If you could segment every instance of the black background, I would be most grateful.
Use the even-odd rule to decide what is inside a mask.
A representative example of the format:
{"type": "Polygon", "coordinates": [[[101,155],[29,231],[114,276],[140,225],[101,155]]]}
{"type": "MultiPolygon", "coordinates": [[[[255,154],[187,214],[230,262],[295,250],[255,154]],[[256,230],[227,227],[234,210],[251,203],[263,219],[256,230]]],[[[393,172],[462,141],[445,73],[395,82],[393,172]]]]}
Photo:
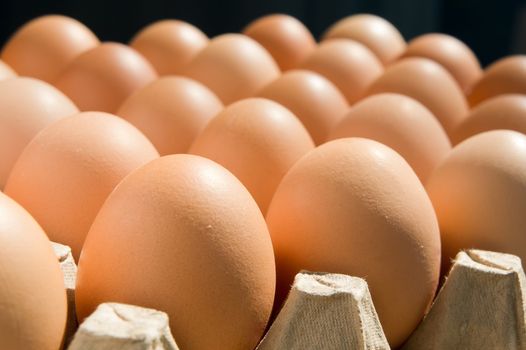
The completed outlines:
{"type": "Polygon", "coordinates": [[[468,44],[475,52],[484,66],[505,55],[526,52],[526,0],[514,0],[489,1],[481,0],[329,0],[323,1],[309,0],[266,0],[252,1],[230,0],[200,0],[180,1],[176,0],[124,1],[95,0],[89,1],[71,0],[39,1],[29,2],[0,0],[0,45],[4,43],[17,28],[30,19],[43,14],[57,13],[71,16],[81,21],[93,30],[101,40],[127,42],[139,29],[152,22],[160,19],[175,18],[184,20],[194,24],[211,37],[222,33],[239,31],[252,20],[266,14],[279,12],[292,15],[303,21],[312,32],[318,38],[330,24],[343,17],[357,13],[373,13],[381,16],[392,22],[408,40],[418,35],[428,32],[442,32],[456,36],[468,44]]]}

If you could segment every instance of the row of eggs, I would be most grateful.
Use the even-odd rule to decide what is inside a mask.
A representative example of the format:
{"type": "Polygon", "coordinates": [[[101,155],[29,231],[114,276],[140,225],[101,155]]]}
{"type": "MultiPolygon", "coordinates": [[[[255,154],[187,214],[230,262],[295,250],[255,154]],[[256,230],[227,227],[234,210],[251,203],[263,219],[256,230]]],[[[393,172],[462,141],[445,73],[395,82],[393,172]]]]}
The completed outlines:
{"type": "Polygon", "coordinates": [[[303,24],[288,15],[271,15],[252,22],[241,34],[225,34],[210,40],[194,26],[173,19],[154,23],[137,34],[130,44],[101,43],[90,30],[75,20],[61,16],[43,16],[24,25],[3,47],[0,59],[0,147],[0,208],[1,266],[6,277],[0,286],[0,301],[13,310],[0,330],[1,348],[56,349],[62,340],[65,305],[58,268],[45,237],[70,246],[76,259],[80,257],[76,307],[81,320],[103,301],[118,301],[158,308],[169,313],[174,336],[181,348],[253,348],[262,335],[273,310],[277,313],[295,273],[302,269],[345,273],[366,278],[389,343],[396,348],[410,335],[428,309],[437,288],[441,262],[445,271],[458,249],[475,247],[515,253],[525,258],[522,211],[526,204],[526,142],[524,118],[526,107],[526,57],[506,57],[483,71],[471,50],[457,39],[441,34],[427,34],[406,43],[395,27],[377,16],[355,15],[334,24],[318,45],[303,24]],[[38,292],[38,299],[26,300],[29,290],[38,292]]]}

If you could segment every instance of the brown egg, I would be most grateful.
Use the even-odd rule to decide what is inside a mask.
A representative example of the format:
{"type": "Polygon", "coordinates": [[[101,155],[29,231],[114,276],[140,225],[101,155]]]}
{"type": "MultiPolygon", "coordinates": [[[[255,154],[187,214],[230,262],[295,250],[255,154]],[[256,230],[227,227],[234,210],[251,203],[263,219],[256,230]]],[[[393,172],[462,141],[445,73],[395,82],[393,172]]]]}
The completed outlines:
{"type": "Polygon", "coordinates": [[[285,73],[279,78],[275,80],[263,88],[257,95],[266,98],[276,101],[291,111],[298,117],[310,134],[316,145],[325,142],[330,131],[341,119],[349,108],[347,101],[341,92],[328,80],[324,77],[316,73],[305,70],[293,70],[285,73]]]}
{"type": "Polygon", "coordinates": [[[311,70],[324,76],[337,86],[351,104],[361,98],[371,84],[383,74],[383,67],[381,63],[369,49],[360,43],[349,40],[340,39],[338,40],[331,40],[323,43],[301,64],[301,68],[311,70]]]}
{"type": "Polygon", "coordinates": [[[526,96],[519,94],[503,94],[486,100],[470,111],[469,115],[465,119],[456,129],[452,136],[452,143],[456,144],[474,135],[487,131],[501,129],[514,130],[526,134],[526,96]]]}
{"type": "Polygon", "coordinates": [[[485,100],[501,94],[510,94],[515,93],[522,94],[526,94],[526,55],[516,55],[503,58],[495,62],[485,69],[482,77],[473,87],[471,93],[468,97],[469,104],[473,107],[485,100]]]}
{"type": "Polygon", "coordinates": [[[444,272],[449,265],[451,260],[461,249],[474,248],[516,254],[522,259],[523,267],[526,260],[526,237],[523,232],[526,225],[526,155],[526,136],[518,132],[506,130],[497,130],[482,133],[474,136],[457,145],[443,163],[437,168],[428,181],[426,188],[435,208],[440,226],[442,240],[444,272]]]}
{"type": "Polygon", "coordinates": [[[131,40],[130,46],[143,55],[153,66],[160,75],[180,74],[199,51],[206,47],[209,41],[208,37],[204,33],[194,26],[183,21],[170,19],[155,22],[144,28],[131,40]]]}
{"type": "Polygon", "coordinates": [[[400,33],[390,22],[380,17],[369,14],[357,14],[342,19],[331,26],[323,36],[324,40],[336,38],[340,38],[351,39],[361,43],[368,47],[379,59],[385,65],[397,59],[406,50],[406,42],[400,33]]]}
{"type": "Polygon", "coordinates": [[[85,112],[60,120],[41,131],[26,147],[14,166],[6,184],[5,192],[28,210],[44,229],[51,240],[70,246],[76,260],[78,259],[85,237],[99,209],[108,195],[124,176],[136,168],[158,157],[158,153],[146,137],[130,124],[118,117],[103,112],[85,112]]]}
{"type": "Polygon", "coordinates": [[[190,149],[190,153],[206,157],[222,165],[233,173],[248,189],[258,204],[262,212],[265,213],[276,188],[284,175],[295,162],[305,154],[314,148],[314,144],[307,131],[298,119],[289,110],[277,103],[266,99],[258,98],[251,98],[236,102],[228,107],[207,124],[204,130],[196,139],[190,149]]]}
{"type": "Polygon", "coordinates": [[[440,241],[438,224],[431,202],[418,178],[404,159],[393,150],[375,141],[359,138],[348,138],[328,142],[318,147],[299,160],[286,175],[277,190],[268,211],[267,222],[276,254],[277,276],[277,302],[282,301],[296,273],[302,269],[347,274],[365,279],[369,286],[375,307],[389,343],[394,348],[400,346],[420,322],[433,299],[439,278],[440,258],[440,241]]]}
{"type": "Polygon", "coordinates": [[[452,76],[439,64],[431,60],[417,57],[404,59],[389,66],[381,77],[375,81],[368,91],[368,95],[376,94],[386,92],[398,93],[414,98],[428,108],[436,117],[450,137],[456,126],[464,119],[468,112],[468,105],[461,89],[452,76]]]}
{"type": "Polygon", "coordinates": [[[157,75],[152,66],[137,52],[126,45],[110,42],[101,44],[97,47],[82,54],[72,61],[58,77],[54,84],[74,101],[81,111],[101,111],[114,113],[128,96],[136,90],[146,85],[156,79],[157,75]]]}
{"type": "Polygon", "coordinates": [[[399,153],[411,166],[420,179],[424,183],[433,170],[447,155],[451,149],[451,145],[447,135],[440,124],[429,110],[419,102],[409,97],[403,95],[386,93],[372,96],[359,102],[346,114],[344,118],[334,129],[329,138],[333,139],[349,137],[359,137],[368,138],[383,143],[399,153]]]}
{"type": "Polygon", "coordinates": [[[243,30],[243,34],[247,35],[261,44],[272,56],[282,71],[297,68],[301,62],[311,54],[316,47],[316,41],[308,29],[297,19],[291,16],[283,14],[274,14],[259,18],[251,23],[243,30]]]}
{"type": "Polygon", "coordinates": [[[9,78],[16,77],[17,75],[15,71],[5,63],[4,62],[0,60],[0,80],[8,79],[9,78]]]}
{"type": "Polygon", "coordinates": [[[137,170],[125,178],[106,201],[89,232],[79,263],[76,296],[77,312],[81,320],[92,312],[101,302],[116,301],[159,309],[169,314],[171,330],[181,349],[253,349],[263,334],[272,308],[275,286],[275,265],[271,240],[263,217],[256,204],[244,186],[228,171],[214,162],[198,156],[180,154],[162,157],[137,170]]]}
{"type": "Polygon", "coordinates": [[[19,205],[0,191],[0,311],[0,349],[46,350],[60,350],[65,330],[67,313],[67,302],[62,273],[48,238],[36,221],[19,205]]]}
{"type": "Polygon", "coordinates": [[[468,46],[457,38],[445,34],[435,33],[431,33],[417,37],[409,42],[403,57],[423,57],[431,59],[442,65],[455,79],[465,93],[469,93],[473,85],[479,80],[482,75],[482,69],[476,56],[468,46]]]}
{"type": "Polygon", "coordinates": [[[4,188],[8,176],[15,162],[25,147],[40,130],[60,119],[78,113],[76,106],[62,93],[54,87],[42,81],[31,78],[15,78],[7,80],[0,81],[0,190],[4,188]]]}
{"type": "Polygon", "coordinates": [[[271,56],[262,46],[252,39],[244,35],[238,34],[224,34],[213,39],[207,47],[200,52],[188,66],[184,74],[189,77],[201,82],[208,87],[221,99],[224,104],[229,104],[238,100],[252,96],[265,85],[277,78],[280,74],[279,68],[271,56]]]}
{"type": "Polygon", "coordinates": [[[99,40],[88,28],[78,21],[69,17],[58,15],[47,15],[31,20],[14,33],[3,48],[0,57],[20,75],[34,77],[51,83],[64,67],[80,54],[99,45],[99,40]]]}
{"type": "Polygon", "coordinates": [[[188,78],[173,76],[166,76],[155,81],[131,95],[118,110],[117,115],[124,118],[138,128],[149,138],[161,155],[180,153],[186,153],[194,140],[212,118],[223,109],[223,105],[217,96],[202,84],[188,78]]]}

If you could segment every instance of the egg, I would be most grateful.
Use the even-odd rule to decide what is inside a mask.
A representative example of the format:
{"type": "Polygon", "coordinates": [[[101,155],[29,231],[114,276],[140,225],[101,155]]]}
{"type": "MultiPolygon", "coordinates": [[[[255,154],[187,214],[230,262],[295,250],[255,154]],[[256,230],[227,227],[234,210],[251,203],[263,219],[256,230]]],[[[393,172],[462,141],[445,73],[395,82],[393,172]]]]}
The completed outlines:
{"type": "Polygon", "coordinates": [[[51,350],[60,350],[65,331],[67,312],[67,302],[62,273],[50,243],[43,230],[36,222],[21,206],[0,191],[0,311],[0,349],[51,350]]]}
{"type": "Polygon", "coordinates": [[[349,103],[353,103],[360,99],[371,84],[383,74],[383,67],[381,63],[369,49],[360,43],[349,40],[340,39],[338,40],[332,40],[322,43],[300,66],[301,68],[314,71],[324,76],[337,86],[344,95],[349,103]]]}
{"type": "Polygon", "coordinates": [[[316,41],[308,29],[297,19],[291,16],[283,14],[272,14],[260,18],[252,22],[243,30],[243,34],[247,35],[261,44],[273,57],[281,70],[284,71],[298,67],[301,62],[313,52],[316,47],[316,41]]]}
{"type": "Polygon", "coordinates": [[[28,210],[43,228],[51,240],[70,246],[75,260],[78,259],[85,237],[98,211],[106,198],[123,177],[136,168],[158,157],[158,153],[148,139],[133,126],[120,118],[103,112],[85,112],[59,120],[38,133],[26,147],[13,167],[6,184],[5,192],[28,210]]]}
{"type": "Polygon", "coordinates": [[[429,110],[419,102],[409,97],[397,94],[386,93],[371,96],[356,103],[337,126],[333,130],[329,138],[334,139],[350,137],[359,137],[368,138],[383,143],[399,153],[411,166],[420,179],[424,183],[435,168],[447,155],[451,149],[451,145],[447,135],[440,124],[429,110]]]}
{"type": "Polygon", "coordinates": [[[244,186],[228,171],[216,163],[198,156],[180,154],[162,157],[142,167],[125,178],[106,201],[91,228],[79,262],[76,295],[77,312],[81,320],[90,314],[101,302],[114,301],[154,308],[169,314],[170,328],[179,346],[184,349],[254,349],[262,336],[272,308],[275,286],[275,266],[271,240],[264,219],[255,202],[244,186]]]}
{"type": "Polygon", "coordinates": [[[469,114],[462,123],[458,126],[453,134],[452,143],[456,144],[474,135],[487,131],[499,129],[503,129],[514,130],[526,134],[526,96],[521,94],[503,94],[486,100],[471,110],[469,114]]]}
{"type": "Polygon", "coordinates": [[[264,87],[257,95],[258,96],[273,100],[284,106],[295,114],[300,120],[308,131],[314,142],[317,145],[325,142],[330,131],[341,119],[350,107],[343,95],[329,80],[318,74],[307,70],[292,70],[285,73],[280,77],[264,87]]]}
{"type": "Polygon", "coordinates": [[[40,130],[60,119],[78,113],[77,107],[61,92],[49,84],[33,78],[15,78],[7,80],[0,81],[0,190],[4,188],[8,176],[15,162],[24,148],[40,130]]]}
{"type": "Polygon", "coordinates": [[[230,171],[245,185],[252,195],[264,214],[276,188],[284,175],[299,158],[314,148],[314,144],[307,131],[298,119],[288,110],[276,102],[260,98],[250,98],[233,103],[212,119],[191,146],[189,153],[206,157],[220,164],[230,171]]]}
{"type": "Polygon", "coordinates": [[[208,37],[200,30],[194,26],[183,21],[170,19],[155,22],[144,28],[132,38],[129,45],[143,55],[153,66],[159,75],[180,74],[199,51],[206,47],[209,41],[208,37]]]}
{"type": "Polygon", "coordinates": [[[212,39],[209,45],[200,52],[190,63],[185,71],[184,75],[201,82],[209,88],[221,99],[224,104],[229,104],[238,100],[252,96],[265,85],[277,78],[280,74],[280,70],[270,54],[258,43],[252,39],[242,34],[225,34],[212,39]]]}
{"type": "Polygon", "coordinates": [[[0,53],[0,58],[14,69],[19,75],[37,78],[51,83],[63,68],[80,54],[99,45],[99,40],[85,25],[72,18],[59,15],[47,15],[33,19],[18,29],[7,42],[0,53]]]}
{"type": "Polygon", "coordinates": [[[323,40],[338,38],[352,39],[365,45],[373,52],[385,66],[397,59],[406,50],[406,42],[398,30],[389,22],[381,17],[369,14],[358,14],[343,18],[330,27],[323,36],[323,40]]]}
{"type": "Polygon", "coordinates": [[[470,48],[464,43],[458,39],[449,35],[438,33],[432,33],[419,36],[409,42],[403,57],[423,57],[431,59],[442,65],[455,79],[465,93],[469,93],[472,87],[482,76],[482,69],[476,56],[470,48]]]}
{"type": "Polygon", "coordinates": [[[415,99],[428,108],[438,120],[450,138],[456,126],[464,119],[468,112],[468,106],[463,93],[459,86],[447,70],[437,63],[431,60],[425,58],[411,57],[399,61],[389,66],[381,77],[375,81],[369,89],[366,95],[371,95],[388,92],[406,95],[415,99]]]}
{"type": "Polygon", "coordinates": [[[17,75],[15,71],[4,62],[0,60],[0,80],[4,80],[9,78],[16,77],[17,75]]]}
{"type": "Polygon", "coordinates": [[[282,301],[287,292],[295,274],[302,269],[346,274],[363,278],[367,281],[378,316],[390,345],[394,348],[400,346],[420,322],[433,299],[439,278],[440,256],[440,241],[438,224],[431,202],[418,178],[404,159],[393,150],[375,141],[359,138],[346,138],[325,143],[301,158],[289,171],[280,184],[272,200],[266,217],[276,256],[277,278],[277,302],[282,301]]]}
{"type": "Polygon", "coordinates": [[[144,57],[126,45],[117,43],[107,42],[78,56],[60,73],[54,84],[74,101],[81,111],[100,111],[114,113],[128,96],[139,88],[143,87],[157,78],[157,73],[144,57]]]}
{"type": "Polygon", "coordinates": [[[501,59],[495,62],[486,68],[480,80],[474,85],[472,90],[468,97],[469,104],[473,107],[485,100],[503,94],[509,94],[513,93],[522,94],[526,94],[526,55],[513,55],[501,59]]]}
{"type": "Polygon", "coordinates": [[[524,231],[526,220],[524,213],[526,209],[526,136],[516,131],[504,130],[495,130],[486,132],[470,137],[453,148],[450,154],[431,176],[426,186],[427,191],[432,201],[439,221],[442,239],[444,271],[447,271],[451,259],[462,249],[475,248],[518,255],[525,264],[526,258],[526,238],[524,231]]]}
{"type": "Polygon", "coordinates": [[[161,155],[181,153],[186,153],[194,140],[212,118],[223,109],[223,105],[217,96],[202,84],[187,78],[176,76],[166,76],[155,81],[131,95],[123,104],[116,113],[138,128],[149,138],[161,155]]]}

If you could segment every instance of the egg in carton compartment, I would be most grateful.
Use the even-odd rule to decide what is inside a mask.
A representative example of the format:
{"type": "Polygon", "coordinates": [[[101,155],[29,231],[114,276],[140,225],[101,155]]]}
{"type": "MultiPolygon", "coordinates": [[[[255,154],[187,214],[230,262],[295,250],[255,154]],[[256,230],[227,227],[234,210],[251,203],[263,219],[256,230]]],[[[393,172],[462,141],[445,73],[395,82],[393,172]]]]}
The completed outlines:
{"type": "MultiPolygon", "coordinates": [[[[526,293],[525,283],[526,279],[520,258],[513,255],[472,249],[459,252],[445,281],[426,316],[401,349],[405,350],[422,349],[526,349],[526,310],[524,300],[526,293]]],[[[364,279],[341,274],[303,271],[297,274],[287,299],[278,315],[258,346],[256,350],[307,349],[368,349],[390,349],[374,307],[367,283],[364,279]]],[[[104,303],[79,326],[67,350],[105,349],[142,350],[170,350],[179,349],[169,329],[168,315],[164,312],[138,306],[116,303],[104,303]]],[[[66,339],[67,345],[76,327],[74,298],[75,264],[67,247],[53,244],[62,269],[68,294],[68,325],[66,339]]]]}

